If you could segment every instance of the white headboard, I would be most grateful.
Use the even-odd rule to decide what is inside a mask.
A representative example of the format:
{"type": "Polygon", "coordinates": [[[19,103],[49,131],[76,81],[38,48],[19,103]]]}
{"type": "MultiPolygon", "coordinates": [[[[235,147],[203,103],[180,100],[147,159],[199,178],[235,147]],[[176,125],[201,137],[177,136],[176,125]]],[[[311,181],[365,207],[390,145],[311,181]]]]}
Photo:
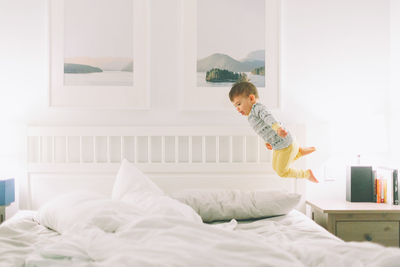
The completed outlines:
{"type": "MultiPolygon", "coordinates": [[[[28,170],[26,188],[27,196],[27,208],[37,209],[45,202],[60,194],[75,190],[90,190],[110,195],[115,177],[123,157],[134,163],[167,193],[189,188],[223,188],[249,190],[254,189],[282,189],[303,194],[305,190],[304,179],[281,179],[271,169],[271,152],[266,149],[264,144],[249,127],[85,127],[38,127],[29,126],[27,144],[28,170]]],[[[301,143],[305,138],[305,128],[301,125],[288,126],[301,143]]],[[[297,166],[304,167],[304,162],[299,162],[297,166]]]]}

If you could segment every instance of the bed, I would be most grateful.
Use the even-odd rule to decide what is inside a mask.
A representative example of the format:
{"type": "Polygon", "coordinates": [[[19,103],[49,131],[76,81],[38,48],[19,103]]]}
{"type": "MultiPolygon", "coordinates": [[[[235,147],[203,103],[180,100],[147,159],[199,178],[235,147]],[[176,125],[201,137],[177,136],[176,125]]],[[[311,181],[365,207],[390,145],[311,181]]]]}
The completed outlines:
{"type": "MultiPolygon", "coordinates": [[[[7,266],[364,266],[397,266],[400,261],[400,250],[364,242],[345,242],[335,237],[304,215],[303,205],[305,190],[304,181],[276,178],[269,166],[270,155],[264,153],[263,144],[249,131],[228,127],[190,128],[84,127],[29,127],[28,132],[28,172],[25,187],[27,197],[25,208],[0,226],[0,266],[7,266]]],[[[304,127],[292,127],[298,138],[304,138],[304,127]]]]}

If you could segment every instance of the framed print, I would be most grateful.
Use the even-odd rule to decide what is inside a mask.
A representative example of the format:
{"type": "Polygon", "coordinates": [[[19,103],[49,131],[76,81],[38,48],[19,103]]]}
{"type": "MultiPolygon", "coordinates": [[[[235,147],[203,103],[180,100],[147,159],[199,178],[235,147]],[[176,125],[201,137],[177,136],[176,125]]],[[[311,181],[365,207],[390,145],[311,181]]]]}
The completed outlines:
{"type": "Polygon", "coordinates": [[[149,31],[148,0],[48,0],[49,22],[49,106],[54,107],[121,108],[144,109],[149,108],[149,31]]]}
{"type": "Polygon", "coordinates": [[[182,29],[181,33],[183,57],[182,61],[181,108],[185,110],[219,110],[232,109],[228,94],[231,87],[237,80],[250,80],[257,88],[262,102],[272,109],[279,108],[279,0],[182,0],[182,29]]]}

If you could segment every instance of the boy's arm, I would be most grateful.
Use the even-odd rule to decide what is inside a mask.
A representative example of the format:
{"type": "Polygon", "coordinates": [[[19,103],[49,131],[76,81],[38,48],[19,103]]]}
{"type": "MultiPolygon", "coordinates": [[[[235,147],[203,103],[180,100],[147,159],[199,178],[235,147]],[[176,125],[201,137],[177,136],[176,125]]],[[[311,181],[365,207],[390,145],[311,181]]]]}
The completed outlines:
{"type": "Polygon", "coordinates": [[[277,134],[282,137],[286,137],[287,133],[287,131],[281,127],[277,129],[277,134]]]}
{"type": "Polygon", "coordinates": [[[258,107],[258,111],[257,113],[260,118],[275,131],[278,132],[278,129],[282,127],[281,126],[279,122],[275,120],[275,119],[272,115],[264,106],[260,105],[258,107]]]}

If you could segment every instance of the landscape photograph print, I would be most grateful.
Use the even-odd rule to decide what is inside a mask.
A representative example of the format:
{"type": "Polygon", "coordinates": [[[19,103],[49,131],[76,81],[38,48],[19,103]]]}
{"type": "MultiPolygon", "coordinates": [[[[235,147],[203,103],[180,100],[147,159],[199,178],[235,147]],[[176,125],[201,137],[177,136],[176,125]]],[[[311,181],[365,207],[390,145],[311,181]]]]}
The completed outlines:
{"type": "Polygon", "coordinates": [[[202,0],[197,2],[197,87],[229,87],[235,82],[241,80],[249,80],[257,87],[265,87],[265,0],[202,0]]]}
{"type": "Polygon", "coordinates": [[[64,86],[133,86],[133,73],[134,69],[133,48],[133,0],[114,0],[110,6],[110,0],[69,0],[64,2],[64,86]]]}

